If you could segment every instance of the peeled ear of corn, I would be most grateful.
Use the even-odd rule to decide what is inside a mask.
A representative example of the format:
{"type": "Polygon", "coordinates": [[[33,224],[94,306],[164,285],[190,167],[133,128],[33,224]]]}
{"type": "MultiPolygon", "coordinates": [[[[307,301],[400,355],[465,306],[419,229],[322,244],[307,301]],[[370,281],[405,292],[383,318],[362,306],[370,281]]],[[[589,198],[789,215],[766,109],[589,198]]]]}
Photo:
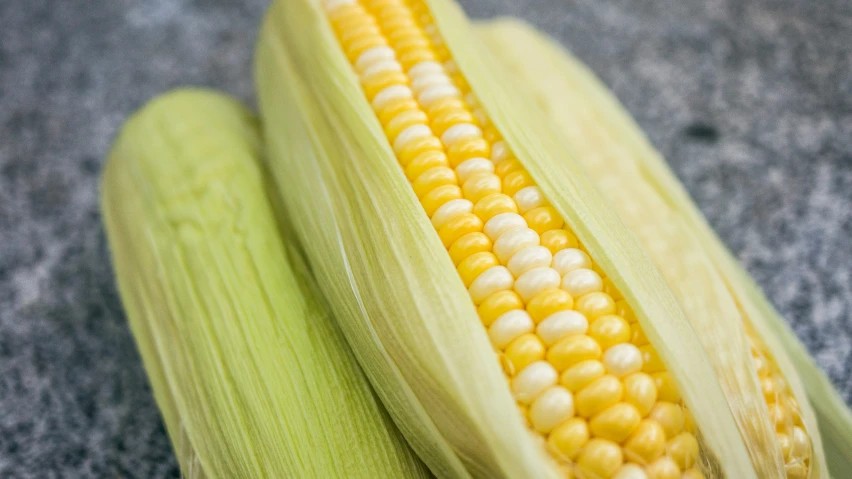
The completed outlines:
{"type": "Polygon", "coordinates": [[[264,190],[259,161],[261,142],[256,121],[238,102],[219,94],[201,90],[180,90],[155,99],[126,123],[110,155],[102,181],[102,209],[121,297],[184,476],[216,478],[304,477],[325,478],[432,477],[410,450],[379,403],[341,335],[314,292],[314,284],[286,241],[282,241],[264,190]]]}
{"type": "MultiPolygon", "coordinates": [[[[562,138],[647,249],[666,278],[695,328],[700,331],[723,318],[733,318],[744,325],[763,391],[777,432],[778,444],[788,477],[824,477],[827,468],[834,477],[846,477],[852,469],[852,415],[826,377],[749,277],[717,238],[674,175],[615,98],[589,69],[554,42],[540,35],[530,27],[512,20],[503,20],[479,26],[481,37],[512,73],[535,94],[537,104],[562,133],[562,138]],[[815,445],[806,455],[799,455],[789,442],[796,437],[809,437],[815,445]],[[702,308],[690,307],[700,301],[702,308]]],[[[706,348],[718,348],[714,335],[701,335],[706,348]]],[[[720,357],[717,371],[724,371],[724,358],[720,357]]]]}
{"type": "MultiPolygon", "coordinates": [[[[445,0],[293,0],[276,2],[268,13],[257,45],[256,76],[270,169],[277,183],[292,235],[298,238],[317,280],[356,356],[405,437],[438,477],[545,477],[612,478],[783,477],[785,467],[750,353],[745,327],[728,317],[695,330],[675,296],[638,242],[593,185],[552,123],[532,105],[534,98],[480,42],[457,5],[445,0]],[[712,335],[719,348],[707,354],[698,335],[712,335]],[[727,359],[720,375],[712,355],[727,359]]],[[[811,452],[819,443],[800,440],[797,445],[811,452]]]]}

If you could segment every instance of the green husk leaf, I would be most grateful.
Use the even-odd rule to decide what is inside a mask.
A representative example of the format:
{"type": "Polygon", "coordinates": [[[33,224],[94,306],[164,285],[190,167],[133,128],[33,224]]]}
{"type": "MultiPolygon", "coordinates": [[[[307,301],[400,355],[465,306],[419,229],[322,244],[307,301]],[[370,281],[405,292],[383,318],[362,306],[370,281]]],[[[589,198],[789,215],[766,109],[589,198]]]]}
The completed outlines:
{"type": "Polygon", "coordinates": [[[103,175],[101,205],[121,297],[184,476],[189,477],[225,478],[242,477],[431,477],[427,469],[409,448],[375,396],[343,338],[325,310],[304,267],[291,254],[292,246],[281,239],[263,185],[260,167],[261,141],[255,119],[237,102],[221,94],[200,90],[181,90],[158,97],[131,118],[120,132],[103,175]]]}
{"type": "Polygon", "coordinates": [[[317,1],[280,0],[268,12],[258,42],[255,73],[268,150],[268,162],[279,189],[284,210],[335,315],[362,366],[404,435],[438,477],[552,477],[546,455],[529,439],[495,355],[467,293],[435,231],[411,189],[317,1]]]}
{"type": "Polygon", "coordinates": [[[680,386],[683,397],[692,411],[707,446],[720,461],[719,465],[728,477],[757,477],[730,408],[737,406],[727,402],[708,358],[701,347],[699,340],[665,283],[635,239],[599,194],[539,109],[533,107],[533,99],[524,89],[524,82],[517,82],[498,59],[499,55],[489,51],[480,44],[461,10],[449,0],[428,0],[437,25],[460,68],[488,114],[517,157],[535,180],[550,202],[560,213],[631,305],[650,341],[658,347],[658,351],[680,386]]]}
{"type": "MultiPolygon", "coordinates": [[[[837,477],[843,477],[852,467],[849,456],[852,449],[852,418],[847,407],[788,327],[772,308],[752,280],[721,243],[660,155],[653,148],[629,115],[593,73],[559,46],[528,27],[513,21],[501,21],[481,28],[493,48],[499,49],[515,74],[520,75],[540,92],[539,103],[573,146],[578,158],[593,174],[602,189],[611,193],[631,182],[644,184],[643,199],[659,209],[666,210],[682,233],[673,237],[671,231],[662,231],[663,235],[681,245],[686,254],[708,258],[712,267],[740,311],[741,316],[765,342],[800,403],[806,428],[812,437],[815,458],[812,462],[811,478],[827,476],[819,429],[823,430],[829,470],[837,477]],[[816,409],[819,426],[805,395],[805,390],[816,409]]],[[[623,202],[619,206],[625,217],[635,214],[636,210],[623,202]]],[[[649,222],[652,232],[660,223],[657,219],[649,222]]],[[[637,223],[633,230],[644,239],[637,223]]],[[[645,214],[660,213],[652,209],[645,214]]],[[[654,240],[654,233],[645,236],[654,240]]]]}

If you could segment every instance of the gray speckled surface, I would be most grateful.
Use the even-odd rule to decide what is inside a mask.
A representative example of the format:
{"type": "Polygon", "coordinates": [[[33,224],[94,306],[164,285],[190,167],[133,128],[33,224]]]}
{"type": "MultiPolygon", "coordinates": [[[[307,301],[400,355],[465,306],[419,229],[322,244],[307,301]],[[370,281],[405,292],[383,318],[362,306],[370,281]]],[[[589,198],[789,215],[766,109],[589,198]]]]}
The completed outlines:
{"type": "MultiPolygon", "coordinates": [[[[178,477],[178,472],[115,292],[98,213],[96,188],[99,168],[121,120],[157,92],[182,84],[215,86],[252,102],[250,63],[255,28],[267,0],[70,0],[5,0],[0,3],[0,477],[178,477]]],[[[852,112],[852,5],[842,0],[679,1],[651,0],[490,2],[469,0],[463,3],[475,17],[518,14],[562,39],[613,88],[669,160],[720,235],[752,272],[849,401],[852,397],[852,112]]]]}

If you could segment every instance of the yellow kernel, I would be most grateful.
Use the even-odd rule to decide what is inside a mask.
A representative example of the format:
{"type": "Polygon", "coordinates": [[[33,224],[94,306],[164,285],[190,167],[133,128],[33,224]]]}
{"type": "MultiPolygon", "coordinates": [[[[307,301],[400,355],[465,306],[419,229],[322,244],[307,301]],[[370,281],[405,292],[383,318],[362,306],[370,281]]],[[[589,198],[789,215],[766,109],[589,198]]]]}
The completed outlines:
{"type": "Polygon", "coordinates": [[[454,171],[448,167],[436,167],[429,170],[420,175],[411,185],[417,197],[421,198],[436,188],[445,185],[457,185],[457,179],[454,171]]]}
{"type": "Polygon", "coordinates": [[[381,110],[376,111],[376,113],[379,118],[381,124],[386,125],[401,113],[413,110],[417,110],[419,108],[417,102],[412,98],[407,98],[405,99],[396,99],[387,103],[381,110]]]}
{"type": "Polygon", "coordinates": [[[705,477],[698,468],[692,468],[682,473],[681,479],[705,479],[705,477]]]}
{"type": "Polygon", "coordinates": [[[407,165],[405,169],[406,177],[411,181],[416,179],[425,172],[436,167],[448,167],[448,162],[443,152],[432,150],[434,151],[428,151],[420,155],[407,165]]]}
{"type": "Polygon", "coordinates": [[[457,270],[463,281],[467,289],[479,275],[491,267],[499,265],[499,262],[494,254],[490,252],[480,252],[470,256],[460,263],[457,270]]]}
{"type": "Polygon", "coordinates": [[[513,199],[505,194],[498,193],[486,196],[475,203],[473,213],[479,216],[485,222],[498,214],[510,212],[511,213],[517,213],[517,206],[513,199]]]}
{"type": "Polygon", "coordinates": [[[691,468],[697,460],[699,449],[698,443],[695,437],[689,433],[684,432],[679,434],[674,438],[668,442],[666,450],[667,455],[678,465],[679,469],[683,470],[691,468]]]}
{"type": "Polygon", "coordinates": [[[621,449],[617,444],[605,439],[594,438],[589,441],[577,457],[576,466],[584,475],[584,477],[603,478],[609,478],[623,465],[623,455],[621,449]]]}
{"type": "Polygon", "coordinates": [[[549,448],[557,458],[561,458],[564,460],[573,460],[590,438],[588,424],[584,419],[575,417],[567,420],[558,426],[549,434],[548,441],[549,448]]]}
{"type": "Polygon", "coordinates": [[[547,356],[547,360],[559,371],[564,371],[569,367],[581,361],[592,359],[599,359],[602,354],[599,344],[590,337],[586,335],[572,335],[562,339],[549,349],[547,356]]]}
{"type": "Polygon", "coordinates": [[[564,222],[558,212],[551,206],[542,206],[533,209],[527,212],[523,215],[530,228],[541,234],[547,231],[558,230],[563,226],[564,222]]]}
{"type": "Polygon", "coordinates": [[[438,208],[450,200],[462,198],[461,188],[456,185],[446,185],[434,189],[420,200],[423,207],[428,217],[432,217],[438,208]]]}
{"type": "Polygon", "coordinates": [[[595,319],[590,325],[588,334],[599,343],[604,350],[616,344],[628,342],[631,335],[631,329],[627,321],[619,316],[610,314],[595,319]]]}
{"type": "Polygon", "coordinates": [[[370,35],[359,38],[350,43],[345,49],[347,56],[350,61],[354,61],[365,51],[374,47],[387,45],[386,41],[383,37],[370,35]]]}
{"type": "Polygon", "coordinates": [[[408,82],[408,78],[403,72],[397,71],[384,71],[370,77],[369,81],[362,85],[364,91],[369,100],[370,99],[374,98],[377,93],[386,88],[392,85],[406,85],[408,82]]]}
{"type": "Polygon", "coordinates": [[[530,315],[537,324],[552,314],[557,312],[571,309],[573,305],[573,298],[565,291],[557,288],[553,288],[542,291],[533,297],[527,305],[527,310],[530,315]]]}
{"type": "Polygon", "coordinates": [[[629,305],[624,299],[616,300],[616,314],[624,318],[631,324],[636,323],[637,319],[632,309],[629,305]]]}
{"type": "Polygon", "coordinates": [[[564,371],[561,376],[560,381],[562,385],[572,392],[577,392],[605,374],[605,367],[600,361],[592,359],[579,362],[564,371]]]}
{"type": "Polygon", "coordinates": [[[483,231],[483,223],[477,216],[470,213],[466,213],[457,216],[451,219],[440,229],[438,233],[445,247],[448,248],[457,240],[463,236],[470,233],[483,231]]]}
{"type": "Polygon", "coordinates": [[[641,421],[633,433],[624,444],[625,456],[631,461],[641,464],[647,464],[662,455],[665,450],[666,442],[666,438],[665,433],[661,425],[655,421],[646,419],[641,421]]]}
{"type": "Polygon", "coordinates": [[[632,333],[630,342],[637,346],[643,346],[649,344],[649,341],[645,335],[644,331],[641,326],[638,322],[633,322],[631,326],[632,333]]]}
{"type": "Polygon", "coordinates": [[[541,234],[541,245],[547,248],[554,254],[564,249],[576,247],[577,243],[576,237],[567,231],[563,230],[550,230],[541,234]]]}
{"type": "Polygon", "coordinates": [[[500,141],[502,138],[500,134],[492,124],[483,129],[483,135],[486,140],[492,144],[497,141],[500,141]]]}
{"type": "Polygon", "coordinates": [[[584,315],[591,321],[601,316],[615,313],[615,304],[611,297],[605,293],[597,291],[588,293],[577,299],[575,309],[584,315]]]}
{"type": "Polygon", "coordinates": [[[589,424],[592,432],[596,437],[600,437],[620,443],[629,437],[635,430],[638,426],[641,420],[640,414],[636,407],[628,403],[620,402],[602,411],[593,417],[589,424]]]}
{"type": "Polygon", "coordinates": [[[502,178],[515,171],[523,169],[523,167],[520,162],[517,158],[511,157],[496,165],[495,170],[495,174],[502,178]]]}
{"type": "Polygon", "coordinates": [[[608,294],[617,302],[624,299],[623,297],[611,279],[607,277],[603,277],[603,291],[608,294]]]}
{"type": "Polygon", "coordinates": [[[643,363],[643,372],[649,373],[660,372],[664,371],[666,369],[664,364],[652,345],[648,344],[639,348],[642,353],[643,363]]]}
{"type": "Polygon", "coordinates": [[[606,375],[597,379],[575,394],[575,409],[580,416],[588,418],[593,416],[599,412],[619,402],[623,396],[623,386],[619,379],[611,375],[606,375]]]}
{"type": "Polygon", "coordinates": [[[492,243],[489,237],[481,232],[474,232],[463,236],[456,241],[449,249],[449,253],[455,265],[457,266],[468,257],[479,252],[490,252],[492,248],[492,243]]]}
{"type": "Polygon", "coordinates": [[[697,428],[694,422],[693,417],[689,409],[683,407],[684,423],[684,431],[693,434],[697,433],[697,428]]]}
{"type": "Polygon", "coordinates": [[[427,111],[429,118],[435,118],[444,114],[450,111],[461,110],[467,110],[467,106],[463,100],[454,96],[448,96],[437,99],[429,105],[427,111]]]}
{"type": "Polygon", "coordinates": [[[482,173],[471,177],[466,180],[462,186],[464,197],[474,203],[476,203],[487,196],[500,192],[501,187],[499,178],[495,175],[490,173],[482,173]]]}
{"type": "Polygon", "coordinates": [[[520,371],[533,362],[544,359],[546,350],[545,346],[542,342],[535,334],[527,333],[517,338],[511,342],[504,352],[506,357],[510,362],[515,371],[520,371]]]}
{"type": "Polygon", "coordinates": [[[453,169],[466,160],[475,157],[490,158],[490,143],[484,139],[480,138],[472,138],[466,140],[457,142],[448,147],[446,152],[453,169]]]}
{"type": "Polygon", "coordinates": [[[419,124],[426,125],[428,122],[428,117],[422,110],[416,109],[409,109],[401,112],[388,122],[384,124],[384,128],[385,134],[389,141],[392,143],[402,131],[411,126],[419,124]]]}
{"type": "Polygon", "coordinates": [[[808,467],[804,464],[800,462],[796,462],[791,464],[785,465],[786,479],[806,479],[808,476],[808,467]]]}
{"type": "Polygon", "coordinates": [[[440,114],[434,117],[431,123],[431,128],[434,133],[439,136],[441,135],[450,127],[457,124],[466,123],[475,124],[476,122],[475,118],[469,110],[457,108],[457,109],[446,110],[440,114]]]}
{"type": "Polygon", "coordinates": [[[437,60],[436,56],[428,49],[415,49],[404,52],[400,52],[397,56],[399,63],[406,69],[407,69],[419,63],[426,61],[433,61],[437,60]]]}
{"type": "Polygon", "coordinates": [[[503,314],[512,310],[523,309],[524,305],[520,297],[512,290],[503,290],[492,295],[479,305],[478,312],[482,324],[487,327],[491,325],[495,320],[503,314]]]}
{"type": "Polygon", "coordinates": [[[648,416],[657,400],[658,392],[652,377],[644,373],[638,372],[629,375],[624,378],[624,400],[629,403],[634,405],[643,417],[648,416]]]}
{"type": "Polygon", "coordinates": [[[683,430],[684,424],[684,415],[681,406],[673,403],[662,401],[658,401],[653,408],[649,415],[650,419],[654,420],[660,424],[665,432],[667,439],[671,439],[683,430]]]}
{"type": "Polygon", "coordinates": [[[681,400],[681,395],[678,387],[672,375],[668,372],[652,373],[658,393],[659,400],[677,403],[681,400]]]}
{"type": "Polygon", "coordinates": [[[420,155],[428,151],[441,151],[442,145],[439,139],[430,135],[428,136],[420,137],[409,141],[397,156],[399,163],[404,167],[405,167],[420,155]]]}
{"type": "Polygon", "coordinates": [[[675,462],[671,458],[665,457],[660,457],[646,467],[646,472],[649,478],[658,479],[680,479],[680,470],[675,462]]]}
{"type": "Polygon", "coordinates": [[[506,194],[513,197],[515,193],[524,187],[536,185],[527,171],[520,169],[506,175],[503,179],[503,189],[506,194]]]}

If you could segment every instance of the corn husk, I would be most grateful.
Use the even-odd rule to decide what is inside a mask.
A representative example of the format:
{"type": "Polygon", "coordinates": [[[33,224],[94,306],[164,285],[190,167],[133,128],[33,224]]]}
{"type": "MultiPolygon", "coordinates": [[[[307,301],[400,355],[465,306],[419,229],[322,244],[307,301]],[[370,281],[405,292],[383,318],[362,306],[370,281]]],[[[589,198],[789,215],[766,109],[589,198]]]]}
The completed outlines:
{"type": "Polygon", "coordinates": [[[241,105],[221,94],[186,89],[156,99],[127,121],[111,153],[102,181],[102,209],[122,300],[184,477],[230,478],[243,477],[432,477],[408,447],[371,390],[335,324],[327,314],[303,265],[280,236],[264,191],[259,162],[261,143],[256,121],[241,105]]]}
{"type": "MultiPolygon", "coordinates": [[[[256,79],[268,150],[268,164],[277,183],[293,235],[297,238],[356,356],[403,433],[436,475],[443,477],[550,477],[554,474],[545,455],[524,429],[505,380],[461,280],[395,160],[393,153],[317,1],[278,1],[270,8],[260,35],[256,61],[256,79]]],[[[722,471],[729,477],[746,478],[757,477],[731,410],[708,357],[667,286],[635,239],[593,187],[541,115],[528,107],[528,98],[512,89],[513,83],[503,84],[496,59],[482,46],[458,7],[448,1],[429,1],[437,25],[460,68],[516,155],[633,307],[645,331],[674,375],[703,435],[710,478],[722,471]]]]}
{"type": "MultiPolygon", "coordinates": [[[[482,38],[495,52],[499,52],[508,69],[536,93],[536,102],[561,131],[562,137],[648,250],[663,273],[708,350],[727,351],[725,331],[745,325],[766,343],[801,406],[805,426],[812,438],[813,450],[810,478],[827,477],[829,469],[834,477],[844,477],[852,468],[852,415],[828,380],[742,268],[717,238],[674,175],[615,98],[589,69],[559,46],[523,24],[509,19],[480,26],[482,38]],[[687,270],[681,270],[685,257],[697,261],[687,270]],[[723,325],[721,335],[712,331],[723,325]]],[[[766,436],[753,419],[764,413],[763,401],[754,401],[739,410],[738,423],[753,434],[748,441],[752,455],[767,454],[764,458],[772,458],[771,452],[762,452],[760,446],[766,436]]],[[[716,370],[727,384],[726,393],[733,397],[750,384],[737,382],[750,379],[728,375],[726,362],[731,358],[714,355],[716,370]]],[[[773,464],[765,464],[768,478],[773,464]]]]}

